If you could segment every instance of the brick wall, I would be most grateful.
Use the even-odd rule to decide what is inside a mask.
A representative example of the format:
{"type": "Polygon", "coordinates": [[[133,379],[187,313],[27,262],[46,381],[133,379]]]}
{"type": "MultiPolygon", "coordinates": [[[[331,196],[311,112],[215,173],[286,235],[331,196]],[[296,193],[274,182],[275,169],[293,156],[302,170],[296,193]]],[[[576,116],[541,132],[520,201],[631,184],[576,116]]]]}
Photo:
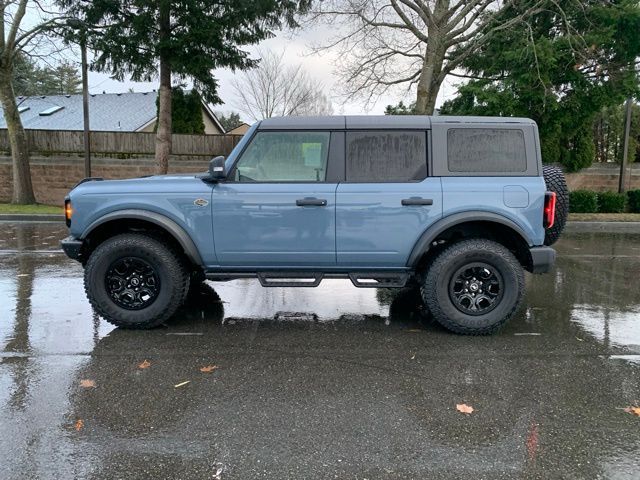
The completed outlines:
{"type": "MultiPolygon", "coordinates": [[[[620,166],[616,164],[594,164],[593,166],[576,173],[571,173],[566,175],[568,185],[570,190],[585,189],[599,191],[618,191],[620,166]]],[[[627,190],[640,189],[640,164],[632,164],[627,170],[627,174],[625,180],[625,186],[627,190]]]]}
{"type": "MultiPolygon", "coordinates": [[[[57,156],[45,157],[32,156],[31,165],[32,181],[37,202],[52,205],[58,205],[62,204],[64,197],[73,186],[84,177],[84,158],[76,156],[57,156]]],[[[130,178],[153,174],[154,168],[154,158],[146,156],[137,158],[117,159],[105,157],[92,157],[92,176],[101,177],[108,179],[130,178]]],[[[0,158],[0,202],[10,202],[12,191],[12,177],[11,158],[3,154],[0,158]]],[[[194,173],[207,171],[208,165],[208,160],[204,158],[198,159],[171,159],[169,169],[170,173],[194,173]]]]}

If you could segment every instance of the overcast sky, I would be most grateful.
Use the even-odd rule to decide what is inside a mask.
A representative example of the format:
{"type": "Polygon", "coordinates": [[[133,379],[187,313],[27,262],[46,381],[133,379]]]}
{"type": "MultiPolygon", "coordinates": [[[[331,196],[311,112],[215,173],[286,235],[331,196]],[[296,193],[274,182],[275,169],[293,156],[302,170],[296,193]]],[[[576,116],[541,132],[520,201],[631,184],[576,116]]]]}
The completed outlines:
{"type": "MultiPolygon", "coordinates": [[[[396,103],[401,100],[410,103],[414,100],[415,90],[404,96],[402,92],[384,96],[367,110],[363,102],[353,101],[346,102],[337,92],[338,80],[334,72],[333,61],[337,53],[329,51],[320,55],[311,53],[311,46],[319,41],[326,40],[332,34],[325,25],[314,29],[307,29],[294,32],[279,32],[274,38],[264,41],[258,46],[246,47],[257,59],[256,48],[270,49],[277,53],[284,52],[285,64],[302,64],[308,73],[321,81],[325,88],[325,93],[331,99],[335,114],[382,114],[386,105],[396,103]]],[[[113,93],[126,92],[131,88],[138,93],[159,88],[157,82],[142,83],[129,81],[121,82],[112,79],[106,74],[90,72],[89,81],[90,93],[113,93]]],[[[227,112],[239,109],[237,105],[238,100],[234,94],[231,83],[236,73],[229,70],[218,70],[213,73],[219,80],[219,95],[225,104],[213,106],[214,110],[227,112]]],[[[456,93],[457,79],[452,79],[444,83],[438,98],[437,107],[456,93]]],[[[79,51],[65,54],[70,60],[79,61],[79,51]]],[[[252,119],[242,118],[250,123],[252,119]]]]}

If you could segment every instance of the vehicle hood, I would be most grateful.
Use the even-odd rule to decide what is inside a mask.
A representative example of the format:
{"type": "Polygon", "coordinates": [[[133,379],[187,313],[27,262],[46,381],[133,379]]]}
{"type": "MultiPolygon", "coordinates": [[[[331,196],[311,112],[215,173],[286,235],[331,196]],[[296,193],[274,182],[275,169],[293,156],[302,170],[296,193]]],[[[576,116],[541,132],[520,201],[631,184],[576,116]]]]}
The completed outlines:
{"type": "Polygon", "coordinates": [[[124,194],[131,193],[172,192],[190,191],[196,186],[200,189],[204,182],[199,178],[204,176],[204,173],[177,174],[157,175],[126,179],[108,180],[101,180],[99,179],[82,181],[72,189],[71,194],[76,195],[112,193],[120,193],[124,194]]]}

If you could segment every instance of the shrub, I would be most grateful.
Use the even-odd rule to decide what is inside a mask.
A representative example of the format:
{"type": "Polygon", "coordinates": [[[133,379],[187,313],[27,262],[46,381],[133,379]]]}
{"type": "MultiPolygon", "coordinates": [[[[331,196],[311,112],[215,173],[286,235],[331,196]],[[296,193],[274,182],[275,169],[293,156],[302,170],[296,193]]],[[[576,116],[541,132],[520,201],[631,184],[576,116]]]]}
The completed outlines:
{"type": "Polygon", "coordinates": [[[623,213],[625,208],[625,201],[626,199],[624,194],[622,194],[611,192],[602,192],[597,194],[598,204],[598,211],[602,213],[623,213]]]}
{"type": "Polygon", "coordinates": [[[570,206],[570,211],[574,213],[596,213],[598,210],[598,195],[596,192],[588,190],[578,190],[570,192],[569,204],[570,206]]]}
{"type": "Polygon", "coordinates": [[[636,213],[640,213],[640,190],[632,190],[627,192],[628,198],[628,203],[630,212],[636,213]]]}

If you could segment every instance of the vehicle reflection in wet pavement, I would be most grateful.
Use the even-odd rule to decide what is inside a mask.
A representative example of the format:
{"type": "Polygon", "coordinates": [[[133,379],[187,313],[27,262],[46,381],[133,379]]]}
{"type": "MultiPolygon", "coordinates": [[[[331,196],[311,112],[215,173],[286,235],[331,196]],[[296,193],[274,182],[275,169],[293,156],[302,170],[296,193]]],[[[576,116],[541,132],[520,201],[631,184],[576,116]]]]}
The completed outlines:
{"type": "Polygon", "coordinates": [[[479,338],[456,336],[431,323],[421,308],[417,291],[357,289],[344,280],[325,281],[316,289],[261,288],[254,280],[209,284],[164,327],[148,331],[117,330],[93,314],[83,293],[81,266],[57,251],[57,240],[66,234],[64,227],[50,224],[6,224],[0,228],[0,478],[216,478],[300,478],[638,478],[640,474],[640,419],[622,409],[640,403],[640,236],[596,234],[567,235],[558,243],[559,260],[553,274],[527,277],[526,306],[499,335],[479,338]],[[456,411],[457,403],[472,405],[475,413],[466,416],[456,411]],[[80,380],[93,380],[96,387],[82,388],[80,380]],[[218,366],[212,373],[201,373],[201,366],[218,366]],[[150,363],[149,368],[138,368],[143,359],[150,363]]]}

